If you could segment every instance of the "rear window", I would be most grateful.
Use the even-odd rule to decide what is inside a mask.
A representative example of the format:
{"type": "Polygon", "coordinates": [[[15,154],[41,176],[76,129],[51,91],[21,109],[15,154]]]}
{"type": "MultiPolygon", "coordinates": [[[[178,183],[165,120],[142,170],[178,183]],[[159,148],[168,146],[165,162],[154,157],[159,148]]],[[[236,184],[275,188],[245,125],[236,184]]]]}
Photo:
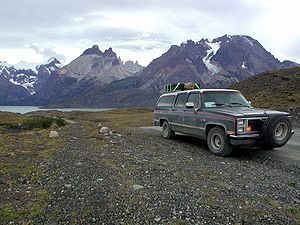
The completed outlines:
{"type": "Polygon", "coordinates": [[[157,108],[161,109],[170,108],[171,108],[173,102],[175,97],[175,95],[168,95],[170,96],[165,96],[161,97],[157,105],[157,108]]]}

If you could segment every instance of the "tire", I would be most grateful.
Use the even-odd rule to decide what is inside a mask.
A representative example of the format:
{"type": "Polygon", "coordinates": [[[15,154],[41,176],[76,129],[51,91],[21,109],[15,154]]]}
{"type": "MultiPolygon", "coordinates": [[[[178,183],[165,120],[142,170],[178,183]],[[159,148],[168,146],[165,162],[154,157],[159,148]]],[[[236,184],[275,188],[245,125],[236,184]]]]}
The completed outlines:
{"type": "Polygon", "coordinates": [[[162,127],[162,136],[166,139],[173,139],[175,136],[175,132],[172,130],[171,129],[169,123],[166,121],[164,121],[162,127]]]}
{"type": "Polygon", "coordinates": [[[210,129],[207,136],[207,144],[210,152],[218,156],[227,156],[231,154],[233,149],[233,146],[229,143],[229,139],[227,135],[225,134],[224,130],[220,127],[214,127],[210,129]]]}
{"type": "Polygon", "coordinates": [[[291,136],[291,132],[292,128],[289,119],[284,116],[280,115],[276,115],[274,116],[270,116],[264,123],[262,127],[261,133],[263,141],[263,146],[270,149],[271,148],[281,147],[287,143],[291,136]]]}

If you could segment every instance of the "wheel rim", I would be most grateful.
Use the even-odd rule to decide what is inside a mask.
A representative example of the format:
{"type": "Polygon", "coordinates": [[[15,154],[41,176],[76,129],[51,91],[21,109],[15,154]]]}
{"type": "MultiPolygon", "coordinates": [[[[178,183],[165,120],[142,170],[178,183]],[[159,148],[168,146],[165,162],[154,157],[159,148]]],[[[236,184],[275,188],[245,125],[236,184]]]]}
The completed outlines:
{"type": "Polygon", "coordinates": [[[278,124],[275,129],[275,136],[276,140],[281,141],[283,141],[286,137],[288,134],[288,127],[286,123],[282,122],[278,124]]]}
{"type": "Polygon", "coordinates": [[[169,132],[168,129],[168,125],[165,123],[164,122],[162,129],[162,131],[163,137],[167,137],[169,132]]]}
{"type": "Polygon", "coordinates": [[[211,143],[212,147],[216,150],[220,150],[222,148],[222,144],[223,145],[221,136],[218,134],[213,134],[211,138],[211,143]]]}

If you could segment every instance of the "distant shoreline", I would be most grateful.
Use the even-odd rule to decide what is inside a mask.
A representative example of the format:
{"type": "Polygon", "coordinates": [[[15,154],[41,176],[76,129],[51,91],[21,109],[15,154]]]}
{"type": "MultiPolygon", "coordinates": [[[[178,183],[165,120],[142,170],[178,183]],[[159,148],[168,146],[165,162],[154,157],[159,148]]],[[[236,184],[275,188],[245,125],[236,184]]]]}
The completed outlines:
{"type": "Polygon", "coordinates": [[[113,108],[72,108],[43,108],[40,106],[0,106],[0,112],[8,112],[24,114],[31,112],[42,111],[54,111],[52,110],[64,112],[79,111],[95,112],[99,112],[103,111],[112,110],[113,108]]]}

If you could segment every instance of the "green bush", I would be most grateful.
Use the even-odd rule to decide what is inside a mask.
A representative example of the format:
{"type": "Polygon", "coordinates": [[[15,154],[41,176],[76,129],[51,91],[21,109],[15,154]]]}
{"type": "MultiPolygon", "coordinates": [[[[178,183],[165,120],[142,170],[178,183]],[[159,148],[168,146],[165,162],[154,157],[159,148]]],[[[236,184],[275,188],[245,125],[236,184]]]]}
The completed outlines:
{"type": "Polygon", "coordinates": [[[22,126],[26,127],[28,129],[36,129],[34,128],[46,129],[50,127],[53,123],[55,123],[60,127],[65,125],[65,123],[64,119],[60,118],[56,118],[43,116],[39,116],[37,117],[31,118],[24,121],[23,120],[22,126]]]}
{"type": "Polygon", "coordinates": [[[58,126],[61,127],[66,125],[66,122],[63,118],[59,117],[54,119],[56,120],[55,121],[58,126]]]}

